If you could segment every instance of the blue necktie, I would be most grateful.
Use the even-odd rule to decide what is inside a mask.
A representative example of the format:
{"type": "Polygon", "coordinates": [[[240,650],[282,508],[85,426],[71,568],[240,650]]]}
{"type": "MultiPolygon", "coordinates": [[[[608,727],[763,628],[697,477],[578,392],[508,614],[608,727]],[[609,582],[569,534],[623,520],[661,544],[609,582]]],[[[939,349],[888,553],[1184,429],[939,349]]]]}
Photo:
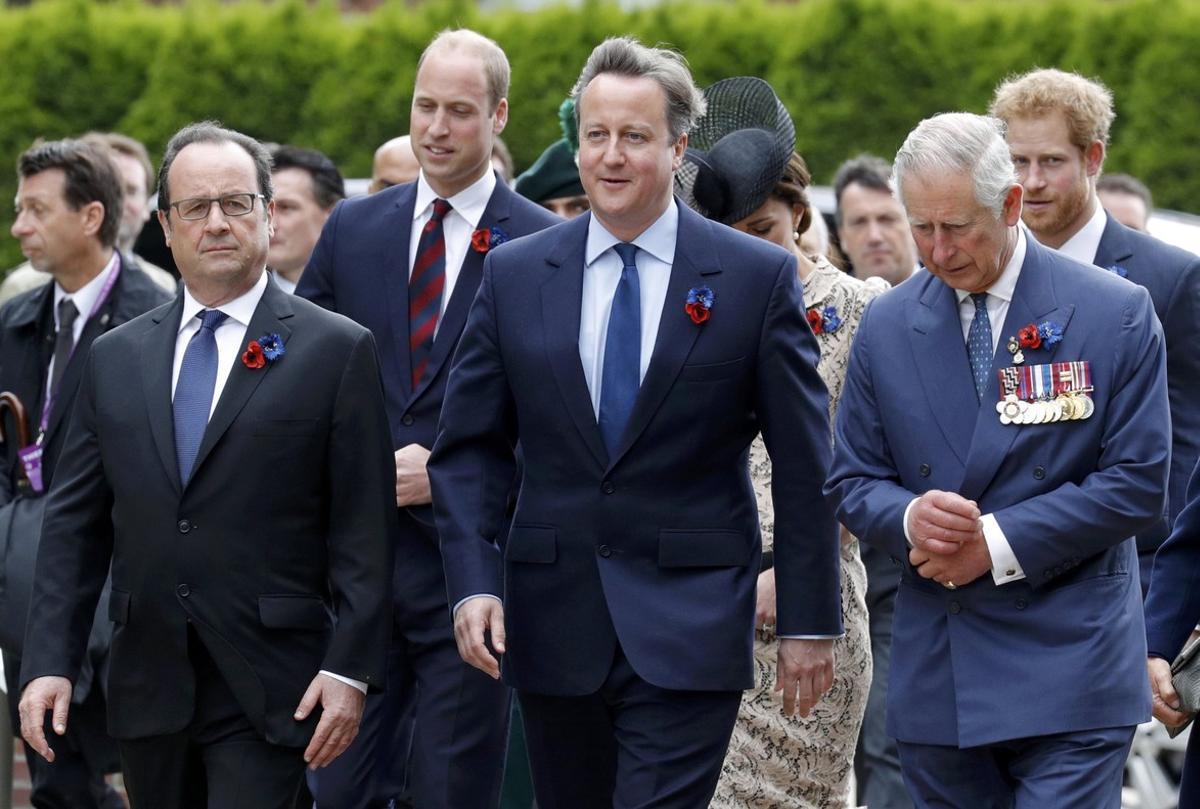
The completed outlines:
{"type": "Polygon", "coordinates": [[[967,345],[977,395],[981,403],[988,387],[993,357],[993,348],[991,327],[986,305],[988,293],[974,293],[970,296],[975,306],[975,314],[969,329],[967,345]]]}
{"type": "Polygon", "coordinates": [[[181,365],[173,402],[176,450],[181,482],[187,484],[208,422],[216,380],[218,355],[214,331],[228,316],[219,310],[204,310],[196,314],[202,319],[202,325],[189,341],[181,365]]]}
{"type": "Polygon", "coordinates": [[[638,248],[634,244],[620,243],[614,246],[624,265],[613,300],[608,324],[602,373],[599,413],[599,427],[610,458],[615,458],[621,437],[628,422],[640,385],[641,322],[640,315],[640,283],[635,259],[638,248]]]}

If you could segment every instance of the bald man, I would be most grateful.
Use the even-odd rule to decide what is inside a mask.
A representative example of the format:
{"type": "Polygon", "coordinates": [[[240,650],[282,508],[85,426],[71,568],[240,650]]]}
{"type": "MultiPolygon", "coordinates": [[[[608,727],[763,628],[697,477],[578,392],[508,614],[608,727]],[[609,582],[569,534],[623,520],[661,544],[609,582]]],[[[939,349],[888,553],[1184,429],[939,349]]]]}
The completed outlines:
{"type": "Polygon", "coordinates": [[[373,194],[392,186],[411,182],[417,179],[420,167],[412,147],[410,136],[406,135],[391,139],[380,146],[375,153],[372,170],[372,179],[368,189],[369,193],[373,194]]]}

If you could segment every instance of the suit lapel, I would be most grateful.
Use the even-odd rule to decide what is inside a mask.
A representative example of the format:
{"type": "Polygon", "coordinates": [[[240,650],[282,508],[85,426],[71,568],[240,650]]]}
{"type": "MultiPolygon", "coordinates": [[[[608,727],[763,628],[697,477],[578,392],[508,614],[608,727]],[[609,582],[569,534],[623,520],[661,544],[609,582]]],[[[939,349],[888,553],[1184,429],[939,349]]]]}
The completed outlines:
{"type": "Polygon", "coordinates": [[[411,398],[411,360],[409,346],[409,302],[408,293],[409,271],[409,253],[417,184],[413,182],[402,187],[398,191],[395,207],[391,214],[394,223],[386,242],[381,270],[384,276],[383,285],[387,292],[387,304],[390,316],[385,320],[392,331],[391,338],[388,342],[395,378],[399,379],[402,388],[411,398]]]}
{"type": "Polygon", "coordinates": [[[1096,266],[1106,269],[1118,265],[1132,257],[1133,253],[1122,231],[1122,226],[1110,215],[1106,214],[1107,221],[1093,262],[1096,266]]]}
{"type": "Polygon", "coordinates": [[[582,301],[582,286],[589,215],[583,215],[562,229],[562,237],[546,259],[554,269],[541,288],[544,342],[554,378],[567,409],[585,443],[601,467],[606,467],[608,458],[596,420],[590,395],[579,354],[579,337],[582,301]]]}
{"type": "Polygon", "coordinates": [[[182,288],[171,305],[152,317],[153,325],[142,335],[140,363],[142,371],[143,397],[146,403],[151,435],[166,473],[177,494],[181,491],[178,463],[175,444],[171,389],[174,353],[183,307],[182,288]]]}
{"type": "Polygon", "coordinates": [[[939,280],[931,276],[912,318],[911,345],[920,379],[913,382],[920,384],[928,400],[929,406],[949,446],[960,461],[965,464],[977,415],[981,408],[975,389],[965,342],[962,332],[958,300],[954,290],[939,280]]]}
{"type": "MultiPolygon", "coordinates": [[[[460,270],[445,311],[441,317],[427,367],[413,394],[414,399],[426,389],[453,352],[464,327],[481,279],[485,254],[468,247],[460,270]]],[[[508,221],[513,192],[497,177],[497,183],[486,208],[477,227],[484,230],[508,221]]]]}
{"type": "Polygon", "coordinates": [[[711,225],[678,201],[679,219],[675,253],[654,350],[618,450],[608,465],[614,466],[644,431],[674,383],[703,327],[692,322],[683,309],[689,289],[709,283],[704,277],[718,274],[722,271],[716,257],[718,252],[712,238],[711,225]]]}
{"type": "MultiPolygon", "coordinates": [[[[268,363],[261,368],[252,369],[243,364],[239,359],[235,360],[215,409],[206,429],[195,459],[191,479],[195,479],[200,467],[243,408],[250,397],[271,371],[272,363],[268,363]]],[[[266,289],[247,328],[243,345],[263,334],[272,333],[278,334],[286,347],[291,330],[286,322],[293,314],[288,295],[280,290],[270,278],[266,289]]]]}
{"type": "MultiPolygon", "coordinates": [[[[1018,425],[1002,425],[994,406],[1000,397],[999,370],[1012,364],[1006,346],[1007,338],[1029,323],[1039,324],[1048,320],[1058,324],[1066,331],[1075,307],[1071,304],[1059,306],[1053,287],[1053,275],[1046,263],[1046,252],[1031,238],[1027,238],[1027,253],[1000,336],[989,381],[989,387],[975,421],[969,456],[960,493],[969,499],[978,499],[990,482],[1022,427],[1018,425]]],[[[1025,365],[1037,365],[1054,362],[1055,346],[1025,352],[1025,365]]]]}

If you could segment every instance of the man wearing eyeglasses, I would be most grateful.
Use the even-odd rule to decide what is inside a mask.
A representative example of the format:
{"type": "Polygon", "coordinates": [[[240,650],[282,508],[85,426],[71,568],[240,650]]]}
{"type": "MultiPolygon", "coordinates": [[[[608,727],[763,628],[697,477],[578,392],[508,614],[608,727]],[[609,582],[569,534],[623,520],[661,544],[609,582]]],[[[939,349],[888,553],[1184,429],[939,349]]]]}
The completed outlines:
{"type": "Polygon", "coordinates": [[[113,640],[108,685],[110,731],[119,742],[126,788],[134,809],[241,808],[292,809],[307,766],[321,768],[338,756],[356,736],[366,691],[382,686],[388,632],[394,475],[373,338],[367,330],[285,293],[264,273],[274,210],[269,156],[258,142],[239,133],[206,122],[184,128],[169,142],[159,178],[159,219],[185,284],[176,299],[96,341],[83,373],[75,422],[47,504],[22,672],[22,730],[30,747],[54,762],[42,725],[52,711],[51,731],[61,735],[71,720],[68,707],[98,592],[111,563],[113,640]]]}

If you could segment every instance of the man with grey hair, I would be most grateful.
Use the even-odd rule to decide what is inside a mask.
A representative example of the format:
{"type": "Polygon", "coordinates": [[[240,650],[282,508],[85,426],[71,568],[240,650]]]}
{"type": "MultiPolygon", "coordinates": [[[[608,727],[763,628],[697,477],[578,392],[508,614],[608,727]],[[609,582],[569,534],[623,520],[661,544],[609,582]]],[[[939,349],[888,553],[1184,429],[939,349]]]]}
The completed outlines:
{"type": "Polygon", "coordinates": [[[896,607],[888,716],[911,797],[918,807],[1119,808],[1123,767],[1135,726],[1149,717],[1141,600],[1134,535],[1161,515],[1171,449],[1163,334],[1146,290],[1042,247],[1020,228],[1022,196],[998,119],[953,112],[923,121],[908,137],[895,160],[896,185],[927,271],[876,300],[859,328],[837,421],[834,462],[826,489],[838,504],[838,517],[860,539],[888,553],[903,571],[896,607]]]}
{"type": "Polygon", "coordinates": [[[821,490],[829,457],[825,390],[815,369],[818,351],[804,318],[794,259],[785,250],[700,218],[672,197],[673,180],[704,102],[680,55],[616,37],[595,48],[573,90],[580,136],[579,170],[592,212],[492,251],[452,371],[429,469],[459,652],[474,666],[513,685],[522,706],[538,807],[556,809],[708,806],[716,785],[743,691],[755,683],[752,656],[756,580],[761,556],[757,511],[745,461],[751,441],[761,430],[774,465],[780,648],[777,679],[785,713],[807,713],[832,682],[832,639],[841,634],[837,526],[821,490]],[[514,475],[520,482],[510,529],[505,508],[514,475]]]}
{"type": "Polygon", "coordinates": [[[350,318],[375,333],[383,365],[395,466],[395,503],[399,510],[389,683],[386,693],[368,700],[362,732],[345,757],[318,777],[313,787],[318,808],[373,809],[405,793],[420,809],[453,809],[494,806],[501,788],[511,697],[507,687],[461,661],[455,643],[426,466],[435,437],[450,365],[490,248],[557,223],[556,216],[514,193],[492,168],[493,143],[507,122],[510,74],[506,55],[495,42],[473,31],[462,29],[438,33],[420,58],[412,102],[411,143],[421,170],[415,181],[341,203],[328,219],[296,293],[350,318]]]}
{"type": "Polygon", "coordinates": [[[47,500],[21,674],[21,731],[30,747],[53,763],[57,756],[42,727],[61,737],[75,716],[68,712],[100,589],[112,569],[108,617],[115,624],[107,677],[108,727],[119,743],[125,787],[135,809],[293,808],[306,766],[322,768],[346,749],[357,732],[366,691],[383,687],[389,624],[393,475],[374,343],[369,331],[279,289],[265,272],[273,209],[270,158],[258,141],[208,122],[185,127],[170,140],[160,173],[158,218],[185,284],[175,299],[94,340],[82,371],[73,421],[47,500]]]}

